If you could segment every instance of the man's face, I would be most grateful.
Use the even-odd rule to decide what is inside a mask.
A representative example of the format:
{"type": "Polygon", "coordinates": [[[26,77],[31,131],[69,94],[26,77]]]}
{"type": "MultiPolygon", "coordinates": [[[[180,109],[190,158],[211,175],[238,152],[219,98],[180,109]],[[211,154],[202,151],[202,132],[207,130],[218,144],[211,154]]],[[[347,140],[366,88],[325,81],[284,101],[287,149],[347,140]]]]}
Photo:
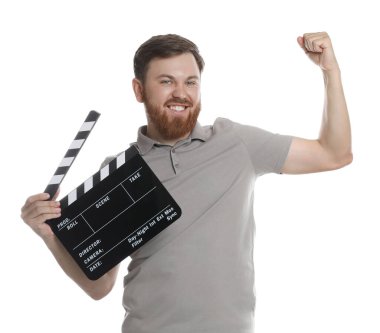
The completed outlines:
{"type": "Polygon", "coordinates": [[[161,138],[167,140],[178,140],[187,137],[195,126],[201,108],[200,93],[200,74],[199,69],[194,57],[191,53],[186,53],[180,55],[162,59],[157,57],[150,62],[146,75],[145,82],[142,88],[142,100],[145,105],[148,121],[148,132],[156,134],[161,138]]]}

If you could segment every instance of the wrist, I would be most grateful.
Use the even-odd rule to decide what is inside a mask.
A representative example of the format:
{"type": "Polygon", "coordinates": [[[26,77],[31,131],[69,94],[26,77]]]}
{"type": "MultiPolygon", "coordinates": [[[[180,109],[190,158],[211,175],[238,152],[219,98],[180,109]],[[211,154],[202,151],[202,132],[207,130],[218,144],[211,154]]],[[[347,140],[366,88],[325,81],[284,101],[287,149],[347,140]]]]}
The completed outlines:
{"type": "Polygon", "coordinates": [[[41,237],[44,242],[49,249],[52,249],[56,247],[58,239],[57,238],[53,232],[49,233],[47,233],[43,235],[41,235],[41,237]]]}
{"type": "Polygon", "coordinates": [[[322,70],[324,81],[325,85],[329,84],[327,83],[340,82],[341,80],[341,72],[339,68],[339,67],[334,69],[328,70],[322,70]]]}
{"type": "Polygon", "coordinates": [[[340,77],[341,73],[339,66],[329,69],[322,69],[322,74],[323,72],[324,77],[340,77]]]}

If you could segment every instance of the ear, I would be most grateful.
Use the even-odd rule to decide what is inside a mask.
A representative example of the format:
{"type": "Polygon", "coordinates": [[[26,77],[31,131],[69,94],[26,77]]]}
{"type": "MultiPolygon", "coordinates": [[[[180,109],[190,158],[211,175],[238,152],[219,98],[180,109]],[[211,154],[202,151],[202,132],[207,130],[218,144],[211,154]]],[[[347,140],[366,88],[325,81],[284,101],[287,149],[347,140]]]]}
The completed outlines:
{"type": "Polygon", "coordinates": [[[132,81],[132,85],[135,95],[137,101],[141,103],[144,102],[143,87],[141,81],[135,78],[132,81]]]}

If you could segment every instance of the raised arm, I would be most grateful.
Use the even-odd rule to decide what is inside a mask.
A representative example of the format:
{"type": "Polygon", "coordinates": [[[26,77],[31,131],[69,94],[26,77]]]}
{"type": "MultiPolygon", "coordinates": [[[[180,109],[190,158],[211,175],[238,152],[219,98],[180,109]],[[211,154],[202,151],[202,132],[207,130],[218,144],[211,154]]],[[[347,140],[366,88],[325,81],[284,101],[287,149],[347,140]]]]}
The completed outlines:
{"type": "Polygon", "coordinates": [[[297,39],[298,43],[312,61],[321,68],[323,75],[325,87],[325,98],[321,129],[320,130],[319,138],[315,140],[310,140],[299,138],[294,138],[291,145],[287,159],[281,172],[289,174],[296,174],[317,172],[337,169],[351,163],[353,157],[351,149],[351,135],[350,122],[346,103],[341,78],[340,69],[334,53],[330,38],[326,32],[315,33],[305,34],[297,39]]]}
{"type": "Polygon", "coordinates": [[[56,238],[49,225],[45,223],[46,220],[59,217],[60,211],[59,202],[55,201],[55,197],[52,201],[47,201],[49,195],[45,193],[30,196],[21,210],[21,217],[43,240],[65,273],[75,282],[91,297],[96,300],[101,299],[109,293],[113,287],[117,276],[118,266],[114,268],[97,280],[93,281],[89,280],[57,238],[56,238]]]}

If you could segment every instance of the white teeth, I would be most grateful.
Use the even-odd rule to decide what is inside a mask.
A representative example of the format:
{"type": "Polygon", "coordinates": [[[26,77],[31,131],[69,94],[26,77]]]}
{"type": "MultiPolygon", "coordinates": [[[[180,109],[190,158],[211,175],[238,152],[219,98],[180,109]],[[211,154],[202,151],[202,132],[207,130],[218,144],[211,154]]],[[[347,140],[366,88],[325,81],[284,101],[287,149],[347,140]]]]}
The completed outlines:
{"type": "Polygon", "coordinates": [[[183,106],[170,106],[170,109],[176,111],[184,111],[185,109],[185,107],[183,106]]]}

